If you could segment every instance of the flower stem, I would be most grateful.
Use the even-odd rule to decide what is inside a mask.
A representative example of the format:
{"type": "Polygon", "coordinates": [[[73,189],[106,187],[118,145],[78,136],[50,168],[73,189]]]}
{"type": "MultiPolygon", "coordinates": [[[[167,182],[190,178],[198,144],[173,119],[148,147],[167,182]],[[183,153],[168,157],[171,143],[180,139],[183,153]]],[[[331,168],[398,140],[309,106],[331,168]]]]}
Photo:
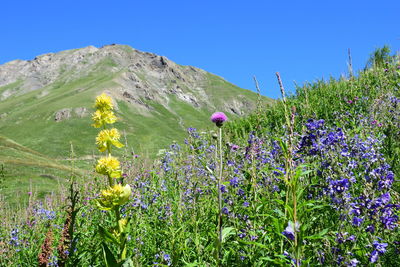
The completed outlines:
{"type": "Polygon", "coordinates": [[[218,261],[219,263],[221,259],[222,239],[222,196],[221,187],[223,170],[222,151],[222,129],[223,128],[219,127],[219,158],[220,163],[219,170],[219,174],[217,186],[218,198],[218,233],[219,237],[218,254],[218,261]]]}

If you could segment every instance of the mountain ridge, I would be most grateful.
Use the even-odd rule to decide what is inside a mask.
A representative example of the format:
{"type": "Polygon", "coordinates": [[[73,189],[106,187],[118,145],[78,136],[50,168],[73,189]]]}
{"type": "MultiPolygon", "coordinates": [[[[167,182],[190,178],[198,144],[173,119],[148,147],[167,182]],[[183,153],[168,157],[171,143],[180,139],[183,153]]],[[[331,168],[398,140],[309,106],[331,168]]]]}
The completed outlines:
{"type": "MultiPolygon", "coordinates": [[[[245,115],[255,108],[257,97],[255,93],[238,87],[217,76],[206,71],[192,66],[183,66],[171,61],[167,57],[140,51],[125,45],[107,45],[100,48],[91,46],[40,55],[31,60],[16,60],[0,65],[0,133],[13,138],[20,143],[35,150],[55,156],[59,153],[45,148],[46,140],[62,149],[68,147],[69,141],[75,141],[78,146],[83,145],[82,154],[90,154],[89,141],[94,138],[96,132],[90,129],[90,114],[95,96],[105,91],[114,99],[117,114],[121,119],[119,124],[127,134],[127,141],[133,141],[134,146],[148,147],[147,142],[153,143],[150,149],[152,154],[174,140],[183,140],[185,127],[198,127],[203,128],[207,125],[209,114],[217,110],[227,112],[232,118],[245,115]],[[62,126],[77,130],[85,142],[81,141],[75,132],[63,129],[62,126]],[[21,133],[22,128],[28,128],[32,137],[28,138],[21,133]],[[71,133],[66,136],[65,131],[71,133]]],[[[263,103],[269,103],[269,99],[262,97],[263,103]]]]}

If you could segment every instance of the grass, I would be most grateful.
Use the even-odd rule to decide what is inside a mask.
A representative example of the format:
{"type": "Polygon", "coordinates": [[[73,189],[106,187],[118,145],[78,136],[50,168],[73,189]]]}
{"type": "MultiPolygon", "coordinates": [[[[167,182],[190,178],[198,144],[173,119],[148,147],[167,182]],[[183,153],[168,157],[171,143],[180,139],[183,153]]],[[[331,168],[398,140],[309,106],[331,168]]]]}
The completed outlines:
{"type": "MultiPolygon", "coordinates": [[[[44,198],[44,196],[57,193],[59,186],[65,182],[65,177],[71,173],[72,168],[29,148],[23,146],[7,138],[0,136],[0,155],[1,175],[2,179],[1,190],[3,200],[13,209],[17,209],[26,206],[29,198],[28,192],[35,192],[39,198],[44,198]]],[[[82,174],[82,171],[75,169],[74,172],[82,174]]]]}

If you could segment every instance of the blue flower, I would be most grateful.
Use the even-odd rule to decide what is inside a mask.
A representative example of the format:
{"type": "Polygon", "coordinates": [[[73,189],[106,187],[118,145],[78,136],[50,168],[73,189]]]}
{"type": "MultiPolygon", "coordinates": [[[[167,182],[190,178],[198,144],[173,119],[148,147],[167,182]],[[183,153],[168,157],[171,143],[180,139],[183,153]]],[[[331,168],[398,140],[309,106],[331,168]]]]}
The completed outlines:
{"type": "Polygon", "coordinates": [[[238,177],[233,177],[230,181],[230,185],[233,187],[238,187],[239,183],[238,177]]]}
{"type": "Polygon", "coordinates": [[[226,215],[230,214],[229,213],[229,209],[227,207],[223,207],[222,209],[222,213],[226,215]]]}
{"type": "Polygon", "coordinates": [[[292,221],[290,221],[289,220],[288,225],[282,233],[282,234],[288,238],[288,239],[293,240],[295,239],[295,231],[298,232],[300,231],[300,226],[299,222],[296,222],[296,227],[292,221]]]}
{"type": "Polygon", "coordinates": [[[362,218],[354,217],[353,218],[352,223],[353,225],[358,227],[362,224],[363,220],[362,218]]]}
{"type": "Polygon", "coordinates": [[[379,255],[381,255],[385,253],[386,251],[386,247],[389,245],[386,243],[379,243],[379,242],[375,240],[373,243],[374,250],[371,252],[370,257],[369,259],[371,263],[375,263],[378,259],[379,255]]]}
{"type": "Polygon", "coordinates": [[[351,259],[347,264],[346,262],[346,266],[349,267],[356,267],[359,262],[357,259],[351,259]]]}

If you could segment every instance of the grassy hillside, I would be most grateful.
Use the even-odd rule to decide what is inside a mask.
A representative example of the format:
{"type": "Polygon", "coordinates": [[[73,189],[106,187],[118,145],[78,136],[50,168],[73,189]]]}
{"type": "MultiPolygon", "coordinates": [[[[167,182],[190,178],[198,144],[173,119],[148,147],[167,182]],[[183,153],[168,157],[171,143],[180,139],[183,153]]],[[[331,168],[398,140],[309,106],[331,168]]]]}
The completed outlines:
{"type": "MultiPolygon", "coordinates": [[[[311,119],[324,119],[326,124],[347,129],[354,134],[362,134],[363,123],[367,123],[367,127],[376,134],[385,136],[384,152],[392,167],[399,171],[399,152],[400,141],[399,136],[399,105],[397,101],[400,95],[400,71],[396,64],[389,64],[383,67],[372,68],[362,72],[357,77],[325,80],[321,80],[298,87],[294,95],[290,95],[286,98],[288,110],[295,108],[296,131],[302,131],[306,122],[311,119]]],[[[254,113],[247,117],[238,119],[228,125],[230,133],[235,138],[245,138],[250,131],[259,134],[266,131],[276,135],[282,135],[288,130],[281,126],[285,124],[284,107],[282,102],[275,105],[267,106],[261,114],[254,113]]]]}
{"type": "Polygon", "coordinates": [[[10,207],[25,206],[29,196],[28,192],[34,192],[35,197],[42,198],[46,195],[52,193],[57,193],[60,185],[64,183],[66,179],[72,172],[77,173],[83,173],[79,170],[73,170],[69,167],[31,149],[21,145],[5,137],[0,136],[0,174],[1,184],[0,188],[2,197],[10,207]]]}

